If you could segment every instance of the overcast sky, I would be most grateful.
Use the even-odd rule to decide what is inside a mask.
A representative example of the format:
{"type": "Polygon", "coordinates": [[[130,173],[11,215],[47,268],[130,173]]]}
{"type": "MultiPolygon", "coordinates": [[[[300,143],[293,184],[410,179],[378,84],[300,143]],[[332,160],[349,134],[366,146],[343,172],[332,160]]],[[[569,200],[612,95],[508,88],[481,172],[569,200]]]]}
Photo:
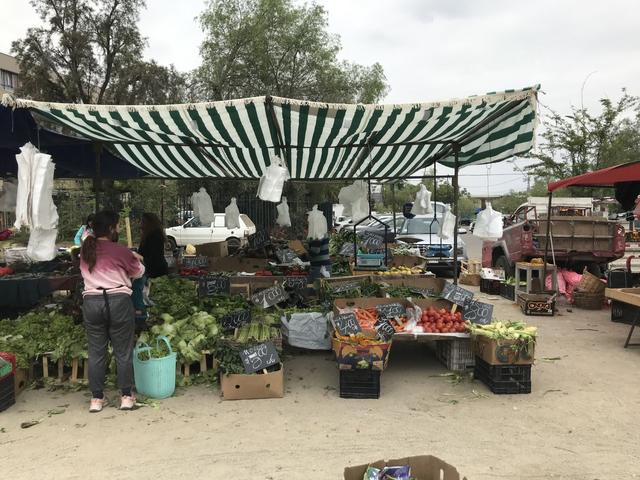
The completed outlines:
{"type": "MultiPolygon", "coordinates": [[[[596,109],[600,97],[618,98],[621,87],[627,87],[631,94],[640,95],[640,3],[636,0],[539,0],[535,2],[495,0],[323,0],[318,2],[327,8],[331,31],[340,35],[342,40],[342,58],[364,64],[379,62],[383,65],[391,90],[384,102],[391,103],[439,100],[541,83],[544,94],[539,97],[541,102],[560,112],[568,112],[572,104],[596,109]]],[[[199,45],[204,36],[194,19],[204,7],[204,0],[147,0],[147,8],[141,16],[141,30],[150,43],[144,55],[165,64],[173,63],[180,70],[189,70],[199,65],[199,45]]],[[[0,51],[8,54],[12,40],[23,36],[27,28],[39,21],[27,0],[2,0],[0,51]]],[[[524,187],[524,181],[511,164],[505,163],[491,167],[490,192],[497,194],[524,187]]],[[[461,184],[475,194],[485,194],[487,190],[486,166],[462,169],[461,184]]]]}

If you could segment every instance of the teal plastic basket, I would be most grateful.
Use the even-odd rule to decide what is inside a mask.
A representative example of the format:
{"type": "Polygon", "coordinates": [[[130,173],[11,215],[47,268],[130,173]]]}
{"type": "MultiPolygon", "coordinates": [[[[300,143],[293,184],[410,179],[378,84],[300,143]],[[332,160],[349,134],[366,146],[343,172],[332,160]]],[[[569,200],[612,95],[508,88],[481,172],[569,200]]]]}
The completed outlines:
{"type": "Polygon", "coordinates": [[[166,357],[160,358],[152,358],[148,360],[144,360],[140,359],[140,354],[151,350],[148,344],[141,342],[137,344],[134,350],[133,366],[136,389],[139,393],[155,399],[162,399],[170,397],[175,392],[176,368],[176,354],[173,350],[168,339],[163,336],[156,337],[156,347],[161,340],[165,342],[170,353],[166,357]]]}

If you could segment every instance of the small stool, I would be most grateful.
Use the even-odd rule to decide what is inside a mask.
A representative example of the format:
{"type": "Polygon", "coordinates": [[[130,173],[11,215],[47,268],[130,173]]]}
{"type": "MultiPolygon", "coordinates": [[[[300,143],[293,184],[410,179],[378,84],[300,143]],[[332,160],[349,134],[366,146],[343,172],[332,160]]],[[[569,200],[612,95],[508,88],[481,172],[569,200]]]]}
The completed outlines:
{"type": "MultiPolygon", "coordinates": [[[[540,293],[532,291],[532,280],[537,277],[541,283],[541,291],[545,291],[546,280],[543,276],[545,268],[545,265],[533,264],[522,262],[517,262],[515,274],[516,282],[516,297],[518,293],[540,293]],[[522,270],[526,272],[526,286],[523,288],[520,284],[521,274],[522,270]],[[534,271],[537,274],[534,278],[534,271]]],[[[558,289],[557,274],[556,266],[551,264],[547,264],[546,267],[547,274],[550,274],[552,279],[552,290],[557,293],[558,289]]]]}

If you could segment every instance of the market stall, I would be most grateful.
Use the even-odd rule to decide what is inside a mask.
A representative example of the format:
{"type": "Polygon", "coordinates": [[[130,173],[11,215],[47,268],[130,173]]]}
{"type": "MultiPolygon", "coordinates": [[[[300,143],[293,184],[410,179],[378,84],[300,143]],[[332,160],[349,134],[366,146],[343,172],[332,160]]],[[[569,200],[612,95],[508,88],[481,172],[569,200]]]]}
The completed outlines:
{"type": "MultiPolygon", "coordinates": [[[[259,199],[279,204],[279,223],[286,226],[285,203],[280,196],[285,181],[327,181],[345,178],[359,182],[353,202],[356,209],[370,216],[370,182],[421,177],[420,171],[437,163],[453,168],[454,204],[442,222],[451,228],[454,275],[451,283],[426,274],[420,252],[408,252],[365,235],[342,239],[342,245],[332,245],[324,215],[314,207],[309,214],[307,243],[292,254],[290,244],[282,244],[257,230],[235,256],[185,249],[177,259],[178,275],[155,282],[148,332],[139,337],[145,345],[136,356],[142,370],[145,362],[168,359],[182,374],[182,382],[189,383],[194,372],[208,375],[220,372],[224,399],[282,397],[282,331],[291,345],[306,339],[319,348],[333,344],[340,372],[347,371],[344,391],[368,376],[367,382],[378,381],[394,341],[465,341],[470,356],[469,331],[476,324],[492,324],[491,308],[473,298],[474,293],[457,286],[457,174],[466,165],[498,162],[531,149],[535,131],[537,87],[440,102],[404,105],[340,105],[267,97],[200,104],[157,106],[116,106],[59,104],[4,98],[2,103],[20,113],[28,111],[95,144],[96,164],[100,170],[105,152],[122,159],[151,178],[211,178],[260,179],[259,199]],[[336,285],[324,263],[330,258],[346,266],[341,272],[352,277],[336,285]],[[384,265],[359,261],[378,260],[383,255],[384,265]],[[350,242],[352,251],[342,250],[350,242]]],[[[23,343],[19,331],[29,323],[22,319],[5,324],[0,350],[9,346],[19,352],[20,365],[33,367],[33,359],[44,355],[59,364],[59,377],[85,356],[79,337],[72,340],[73,348],[58,348],[47,323],[34,320],[33,329],[40,333],[41,342],[23,343]]],[[[506,338],[517,327],[511,326],[493,339],[506,338]]],[[[422,192],[423,203],[431,208],[427,193],[422,192]]],[[[37,319],[45,312],[36,309],[37,319]]],[[[222,252],[213,246],[209,252],[222,252]]]]}

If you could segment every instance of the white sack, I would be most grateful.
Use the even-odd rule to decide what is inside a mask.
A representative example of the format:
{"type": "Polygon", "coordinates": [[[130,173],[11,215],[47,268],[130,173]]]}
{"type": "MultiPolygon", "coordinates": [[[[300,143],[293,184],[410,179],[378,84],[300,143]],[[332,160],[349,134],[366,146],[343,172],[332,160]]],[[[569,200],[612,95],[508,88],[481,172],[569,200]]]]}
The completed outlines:
{"type": "Polygon", "coordinates": [[[488,240],[496,240],[502,238],[503,232],[503,218],[501,213],[493,210],[491,205],[488,201],[486,208],[477,214],[476,222],[474,228],[473,235],[488,240]]]}
{"type": "Polygon", "coordinates": [[[31,217],[29,212],[31,208],[30,201],[32,176],[31,175],[31,167],[37,150],[30,142],[20,148],[21,152],[15,156],[18,166],[18,175],[17,173],[18,184],[16,202],[16,219],[14,224],[15,228],[19,229],[23,226],[31,226],[31,217]]]}
{"type": "Polygon", "coordinates": [[[317,205],[314,205],[312,211],[308,213],[308,239],[315,239],[319,240],[325,238],[328,232],[327,221],[322,211],[319,211],[317,205]]]}
{"type": "Polygon", "coordinates": [[[280,158],[274,157],[261,178],[258,189],[258,197],[262,200],[276,203],[280,202],[284,184],[290,177],[289,171],[287,169],[280,158]]]}
{"type": "Polygon", "coordinates": [[[316,350],[331,350],[331,338],[328,332],[328,319],[324,314],[317,312],[309,312],[307,313],[295,313],[287,315],[283,315],[281,318],[283,334],[287,337],[287,341],[290,345],[295,347],[316,350]]]}
{"type": "Polygon", "coordinates": [[[291,227],[291,221],[289,212],[289,208],[286,197],[282,197],[282,202],[276,206],[278,215],[276,222],[279,226],[286,227],[291,227]]]}
{"type": "Polygon", "coordinates": [[[240,228],[240,224],[239,220],[240,214],[238,207],[237,208],[236,198],[232,197],[229,205],[225,209],[225,227],[228,229],[233,229],[240,228]]]}
{"type": "Polygon", "coordinates": [[[431,198],[431,194],[428,190],[424,184],[420,184],[420,188],[416,195],[415,200],[412,207],[411,213],[414,215],[418,215],[429,214],[433,213],[431,198]]]}
{"type": "Polygon", "coordinates": [[[57,228],[58,222],[58,217],[57,210],[52,198],[54,179],[54,166],[49,155],[38,153],[34,156],[32,167],[32,183],[31,202],[32,228],[49,230],[57,228]]]}
{"type": "Polygon", "coordinates": [[[444,240],[453,239],[456,231],[456,216],[452,214],[450,209],[447,209],[442,220],[440,227],[440,237],[444,240]]]}
{"type": "Polygon", "coordinates": [[[5,181],[3,184],[3,192],[0,196],[0,212],[11,212],[15,211],[16,206],[17,194],[17,184],[10,181],[5,181]]]}
{"type": "Polygon", "coordinates": [[[211,198],[205,188],[201,187],[198,192],[193,193],[191,200],[195,218],[196,216],[199,220],[201,225],[209,225],[214,222],[214,212],[211,198]]]}
{"type": "Polygon", "coordinates": [[[56,245],[57,229],[44,229],[36,228],[31,230],[27,250],[27,255],[31,261],[49,261],[56,257],[56,245]]]}

